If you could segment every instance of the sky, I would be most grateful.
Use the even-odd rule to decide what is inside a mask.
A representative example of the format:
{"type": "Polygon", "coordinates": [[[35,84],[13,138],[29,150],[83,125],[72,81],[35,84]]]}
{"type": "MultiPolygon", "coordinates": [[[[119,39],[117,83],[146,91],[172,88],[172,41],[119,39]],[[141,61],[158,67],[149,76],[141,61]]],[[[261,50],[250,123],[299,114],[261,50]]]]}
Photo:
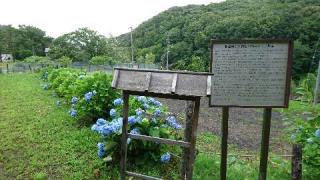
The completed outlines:
{"type": "Polygon", "coordinates": [[[130,31],[129,27],[136,28],[141,23],[151,18],[161,12],[173,6],[184,6],[190,4],[206,4],[224,1],[222,0],[0,0],[0,24],[5,25],[9,25],[10,24],[16,27],[20,24],[30,25],[35,26],[45,31],[50,37],[57,37],[61,35],[75,30],[81,27],[87,27],[107,36],[111,35],[116,36],[130,31]]]}

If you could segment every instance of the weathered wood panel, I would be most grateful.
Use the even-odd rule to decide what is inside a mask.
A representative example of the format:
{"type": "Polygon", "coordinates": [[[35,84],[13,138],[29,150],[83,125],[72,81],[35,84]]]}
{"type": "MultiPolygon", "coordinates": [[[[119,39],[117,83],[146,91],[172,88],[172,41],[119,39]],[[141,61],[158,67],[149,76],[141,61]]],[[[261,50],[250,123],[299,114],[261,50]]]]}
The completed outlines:
{"type": "Polygon", "coordinates": [[[207,96],[209,92],[208,90],[211,82],[208,82],[208,79],[211,79],[212,74],[208,73],[179,72],[177,71],[152,71],[133,69],[115,68],[115,71],[112,84],[112,87],[123,90],[129,91],[144,92],[160,94],[171,94],[189,96],[207,96]]]}
{"type": "Polygon", "coordinates": [[[288,105],[289,90],[290,86],[290,75],[292,60],[292,42],[287,40],[250,40],[228,41],[222,41],[218,40],[212,42],[212,61],[211,70],[216,75],[212,78],[211,101],[210,105],[215,106],[229,106],[252,107],[287,107],[288,105]]]}
{"type": "Polygon", "coordinates": [[[176,94],[185,95],[204,96],[208,95],[207,94],[207,76],[201,75],[183,74],[179,74],[177,80],[176,94]]]}

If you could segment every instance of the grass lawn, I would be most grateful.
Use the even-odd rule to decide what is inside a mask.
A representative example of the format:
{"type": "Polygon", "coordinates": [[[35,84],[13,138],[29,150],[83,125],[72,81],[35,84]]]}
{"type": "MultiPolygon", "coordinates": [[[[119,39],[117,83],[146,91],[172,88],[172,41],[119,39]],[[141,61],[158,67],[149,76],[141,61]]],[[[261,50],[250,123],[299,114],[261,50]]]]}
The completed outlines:
{"type": "MultiPolygon", "coordinates": [[[[46,91],[41,88],[41,82],[35,74],[9,74],[0,76],[0,179],[96,179],[118,179],[118,165],[106,165],[98,158],[96,145],[100,138],[98,134],[91,132],[90,127],[81,124],[70,117],[67,113],[68,109],[67,105],[57,106],[56,101],[60,99],[52,96],[52,91],[46,91]]],[[[194,179],[219,179],[219,156],[214,154],[206,153],[207,151],[219,152],[220,145],[219,138],[208,133],[198,135],[198,148],[200,152],[197,157],[195,166],[194,179]]],[[[229,156],[228,179],[258,179],[258,169],[259,163],[257,158],[247,160],[233,156],[229,156]]],[[[171,179],[179,176],[175,173],[179,171],[175,162],[167,165],[150,165],[138,166],[132,167],[136,170],[146,174],[165,177],[171,179]],[[171,169],[177,169],[175,172],[171,169]]],[[[287,162],[275,156],[271,156],[269,166],[268,179],[289,179],[289,167],[287,162]]],[[[246,153],[232,146],[230,146],[230,153],[246,153]]],[[[256,155],[257,151],[252,153],[256,155]]]]}

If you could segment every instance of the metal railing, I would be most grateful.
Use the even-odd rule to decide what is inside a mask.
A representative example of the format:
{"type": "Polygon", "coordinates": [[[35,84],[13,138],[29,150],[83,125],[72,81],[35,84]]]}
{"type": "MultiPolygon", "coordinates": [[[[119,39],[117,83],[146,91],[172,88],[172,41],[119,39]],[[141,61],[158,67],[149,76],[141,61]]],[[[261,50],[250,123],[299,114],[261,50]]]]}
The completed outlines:
{"type": "Polygon", "coordinates": [[[67,66],[62,66],[61,64],[57,63],[44,64],[36,63],[31,63],[17,62],[15,63],[0,63],[0,74],[7,73],[15,73],[30,72],[34,72],[41,69],[45,67],[53,67],[57,68],[62,67],[68,67],[80,69],[87,71],[87,72],[102,71],[112,72],[115,67],[129,68],[146,69],[160,69],[160,66],[156,64],[141,64],[121,63],[113,65],[106,64],[104,65],[94,65],[86,63],[80,62],[74,62],[71,64],[67,66]]]}

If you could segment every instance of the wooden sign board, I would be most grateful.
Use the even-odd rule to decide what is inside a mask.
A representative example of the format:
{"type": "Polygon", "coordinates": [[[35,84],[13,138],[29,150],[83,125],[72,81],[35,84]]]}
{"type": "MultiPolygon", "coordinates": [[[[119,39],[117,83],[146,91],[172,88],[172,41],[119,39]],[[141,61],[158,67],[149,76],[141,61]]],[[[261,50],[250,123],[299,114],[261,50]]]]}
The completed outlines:
{"type": "Polygon", "coordinates": [[[160,94],[171,94],[183,96],[206,96],[210,93],[211,83],[211,73],[200,73],[177,71],[171,71],[149,70],[136,69],[122,68],[115,68],[114,76],[113,78],[112,87],[117,89],[136,92],[146,92],[160,94]]]}
{"type": "Polygon", "coordinates": [[[212,79],[211,88],[210,106],[222,107],[226,106],[233,107],[288,107],[290,88],[292,57],[293,42],[288,40],[233,40],[229,41],[219,40],[212,40],[211,54],[212,58],[211,67],[211,72],[215,75],[212,79]]]}

